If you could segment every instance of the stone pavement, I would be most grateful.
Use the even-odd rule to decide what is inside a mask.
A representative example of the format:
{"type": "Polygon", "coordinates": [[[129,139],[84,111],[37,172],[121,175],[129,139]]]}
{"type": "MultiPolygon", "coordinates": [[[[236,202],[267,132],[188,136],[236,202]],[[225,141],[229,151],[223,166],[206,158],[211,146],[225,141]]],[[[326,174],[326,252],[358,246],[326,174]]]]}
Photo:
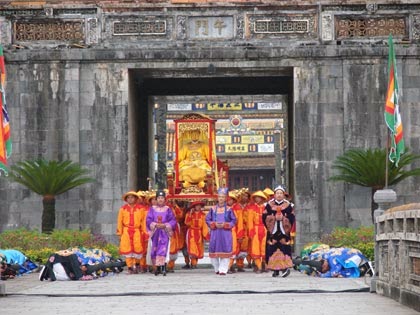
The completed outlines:
{"type": "Polygon", "coordinates": [[[0,314],[155,314],[220,314],[228,312],[230,314],[312,314],[338,314],[342,315],[367,314],[389,314],[408,315],[419,313],[391,299],[369,292],[370,278],[347,279],[343,278],[324,279],[307,276],[293,270],[288,278],[272,278],[271,273],[255,274],[249,269],[244,273],[237,273],[218,277],[206,263],[195,270],[182,270],[178,264],[175,271],[166,276],[149,274],[129,275],[125,272],[90,281],[39,281],[37,273],[24,275],[13,280],[4,281],[7,296],[0,297],[0,314]]]}

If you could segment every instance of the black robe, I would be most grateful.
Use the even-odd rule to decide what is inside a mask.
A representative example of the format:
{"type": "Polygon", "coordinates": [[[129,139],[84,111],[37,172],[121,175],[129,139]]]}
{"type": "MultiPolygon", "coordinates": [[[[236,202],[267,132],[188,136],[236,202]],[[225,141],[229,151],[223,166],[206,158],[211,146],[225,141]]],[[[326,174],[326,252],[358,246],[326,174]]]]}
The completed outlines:
{"type": "Polygon", "coordinates": [[[281,210],[281,211],[285,219],[284,219],[282,224],[279,224],[283,221],[275,221],[274,227],[270,224],[270,220],[276,220],[272,217],[276,215],[277,211],[273,209],[271,205],[276,206],[282,206],[287,200],[278,201],[274,199],[268,202],[265,209],[263,216],[263,221],[267,229],[266,257],[266,263],[268,263],[269,259],[278,248],[284,254],[292,257],[292,249],[291,245],[283,244],[280,242],[283,240],[289,243],[291,239],[290,233],[290,229],[286,228],[289,226],[292,227],[295,221],[295,217],[293,213],[293,205],[291,202],[285,209],[281,210]],[[276,240],[275,244],[270,244],[272,240],[276,240]],[[288,224],[286,221],[287,218],[288,224]]]}

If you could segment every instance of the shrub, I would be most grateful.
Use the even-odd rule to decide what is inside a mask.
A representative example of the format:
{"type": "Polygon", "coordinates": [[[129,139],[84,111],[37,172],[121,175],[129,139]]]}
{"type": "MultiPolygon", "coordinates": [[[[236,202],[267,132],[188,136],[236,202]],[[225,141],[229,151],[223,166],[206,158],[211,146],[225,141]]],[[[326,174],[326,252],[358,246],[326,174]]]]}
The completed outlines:
{"type": "Polygon", "coordinates": [[[47,248],[37,249],[32,249],[24,251],[22,250],[26,257],[30,259],[32,261],[38,263],[45,263],[51,255],[55,253],[57,249],[50,248],[46,247],[47,248]]]}
{"type": "Polygon", "coordinates": [[[44,263],[50,255],[57,251],[74,247],[97,248],[107,251],[112,257],[117,258],[119,257],[118,247],[115,245],[107,242],[105,238],[101,235],[92,234],[90,230],[84,230],[80,231],[74,230],[55,230],[50,234],[40,233],[39,231],[31,230],[22,229],[11,230],[5,231],[0,234],[0,249],[15,249],[24,253],[30,260],[40,263],[44,263]]]}
{"type": "Polygon", "coordinates": [[[107,243],[102,249],[108,252],[111,256],[116,258],[119,257],[119,247],[116,245],[111,243],[107,243]]]}
{"type": "Polygon", "coordinates": [[[353,247],[361,251],[370,261],[374,261],[374,249],[375,243],[373,242],[369,242],[365,243],[359,243],[354,245],[353,247]]]}
{"type": "Polygon", "coordinates": [[[374,260],[374,226],[362,226],[356,229],[341,227],[336,227],[330,234],[326,234],[321,237],[321,242],[330,246],[331,247],[347,247],[359,249],[369,260],[374,260]]]}

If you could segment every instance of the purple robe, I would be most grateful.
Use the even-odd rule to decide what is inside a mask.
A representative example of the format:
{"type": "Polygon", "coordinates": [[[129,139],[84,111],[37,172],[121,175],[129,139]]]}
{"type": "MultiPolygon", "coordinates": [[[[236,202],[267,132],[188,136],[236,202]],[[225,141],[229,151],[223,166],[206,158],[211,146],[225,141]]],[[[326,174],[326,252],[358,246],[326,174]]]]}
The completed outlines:
{"type": "Polygon", "coordinates": [[[232,229],[235,225],[237,220],[235,215],[232,209],[227,206],[220,207],[216,206],[212,207],[206,216],[206,223],[210,230],[209,257],[214,258],[218,257],[221,258],[232,258],[232,229]],[[226,223],[229,225],[229,229],[221,228],[212,229],[212,223],[226,223]],[[217,208],[224,210],[220,213],[217,213],[217,208]]]}
{"type": "Polygon", "coordinates": [[[173,211],[167,206],[160,207],[154,206],[150,207],[146,218],[146,226],[150,234],[149,242],[151,242],[150,251],[150,256],[153,262],[158,265],[162,265],[164,263],[168,253],[169,247],[169,242],[177,223],[176,218],[173,211]],[[165,223],[165,228],[156,228],[157,223],[165,223]]]}

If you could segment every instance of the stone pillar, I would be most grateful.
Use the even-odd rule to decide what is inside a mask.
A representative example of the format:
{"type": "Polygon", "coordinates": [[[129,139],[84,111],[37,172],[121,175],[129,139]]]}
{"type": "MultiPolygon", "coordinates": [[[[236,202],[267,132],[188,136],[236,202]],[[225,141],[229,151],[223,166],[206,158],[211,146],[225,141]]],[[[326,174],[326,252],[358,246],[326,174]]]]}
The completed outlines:
{"type": "Polygon", "coordinates": [[[166,151],[167,153],[166,147],[167,143],[166,138],[166,104],[159,104],[159,106],[155,107],[156,130],[157,148],[158,160],[157,171],[155,181],[156,179],[156,184],[158,189],[162,189],[166,188],[166,151]]]}
{"type": "Polygon", "coordinates": [[[376,283],[378,279],[380,262],[379,245],[376,239],[376,235],[378,234],[378,230],[377,217],[381,216],[385,211],[385,210],[389,208],[389,205],[397,200],[396,192],[391,189],[384,189],[382,190],[377,190],[373,196],[374,202],[378,204],[378,208],[374,211],[375,231],[375,247],[374,251],[375,255],[374,257],[375,261],[374,266],[374,274],[371,283],[370,292],[376,292],[376,283]]]}
{"type": "Polygon", "coordinates": [[[275,184],[285,184],[282,180],[282,153],[280,145],[281,129],[276,126],[277,127],[274,131],[274,144],[275,164],[275,184]]]}

